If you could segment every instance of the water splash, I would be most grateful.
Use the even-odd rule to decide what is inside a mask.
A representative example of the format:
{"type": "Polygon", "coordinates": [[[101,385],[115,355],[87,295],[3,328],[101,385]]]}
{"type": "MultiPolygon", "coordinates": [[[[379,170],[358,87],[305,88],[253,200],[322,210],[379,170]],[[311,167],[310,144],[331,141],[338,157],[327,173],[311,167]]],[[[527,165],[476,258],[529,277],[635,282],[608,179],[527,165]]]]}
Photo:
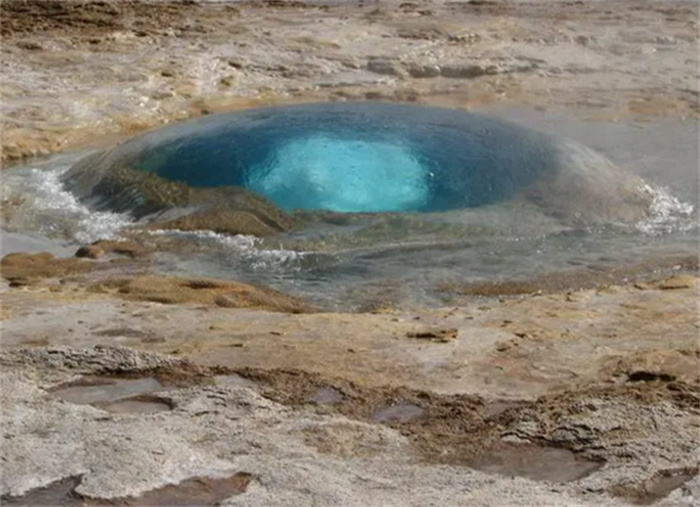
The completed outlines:
{"type": "Polygon", "coordinates": [[[69,238],[81,243],[87,243],[100,239],[118,238],[120,230],[134,222],[128,214],[109,212],[94,212],[65,189],[61,179],[63,175],[71,166],[59,163],[48,168],[34,167],[27,167],[6,172],[3,182],[3,197],[5,202],[15,207],[6,218],[5,226],[12,230],[30,230],[49,237],[65,239],[69,238]]]}
{"type": "Polygon", "coordinates": [[[676,232],[686,232],[698,227],[696,208],[692,204],[684,202],[672,195],[668,189],[663,187],[654,187],[647,184],[641,190],[651,198],[648,216],[635,225],[638,230],[649,235],[661,235],[676,232]]]}
{"type": "Polygon", "coordinates": [[[229,258],[229,262],[235,263],[242,262],[253,270],[266,271],[277,269],[293,270],[297,271],[301,270],[301,261],[312,253],[308,252],[289,250],[282,248],[276,249],[264,248],[262,239],[248,235],[238,235],[232,236],[207,230],[193,231],[167,230],[154,230],[149,233],[155,236],[165,236],[176,237],[201,243],[206,243],[223,248],[229,258]]]}

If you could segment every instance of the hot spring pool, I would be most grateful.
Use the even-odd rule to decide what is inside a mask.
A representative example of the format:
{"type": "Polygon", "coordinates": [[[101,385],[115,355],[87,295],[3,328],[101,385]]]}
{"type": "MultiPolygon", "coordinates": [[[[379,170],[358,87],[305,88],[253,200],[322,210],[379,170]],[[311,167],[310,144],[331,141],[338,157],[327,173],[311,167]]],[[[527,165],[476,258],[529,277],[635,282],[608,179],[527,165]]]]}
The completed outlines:
{"type": "Polygon", "coordinates": [[[391,303],[442,304],[445,296],[436,289],[445,281],[476,281],[529,277],[548,272],[627,265],[650,258],[696,253],[697,239],[697,127],[691,124],[592,124],[540,113],[505,111],[515,122],[453,110],[386,104],[339,104],[277,107],[206,117],[154,131],[102,152],[63,155],[41,163],[41,167],[20,167],[7,173],[5,191],[30,197],[6,228],[41,245],[51,239],[57,248],[113,235],[129,224],[149,224],[151,236],[177,236],[194,248],[159,254],[158,267],[166,272],[234,278],[268,284],[330,306],[356,307],[375,300],[391,303]],[[208,218],[243,211],[273,232],[261,238],[215,230],[208,218]],[[164,224],[199,214],[204,217],[193,230],[172,229],[164,224]],[[594,146],[596,150],[546,132],[566,134],[594,146]]]}

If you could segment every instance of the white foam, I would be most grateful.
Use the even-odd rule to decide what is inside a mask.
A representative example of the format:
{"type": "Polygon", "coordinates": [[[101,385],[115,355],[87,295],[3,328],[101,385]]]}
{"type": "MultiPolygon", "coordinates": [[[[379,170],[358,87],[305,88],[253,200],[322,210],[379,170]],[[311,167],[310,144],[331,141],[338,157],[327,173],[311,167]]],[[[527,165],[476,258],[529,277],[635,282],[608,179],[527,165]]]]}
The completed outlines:
{"type": "Polygon", "coordinates": [[[642,232],[652,235],[657,235],[675,232],[682,232],[690,230],[697,226],[695,212],[695,208],[692,204],[681,201],[670,193],[667,188],[659,187],[655,187],[647,184],[640,190],[650,196],[652,200],[649,209],[649,216],[637,223],[636,228],[642,232]]]}
{"type": "Polygon", "coordinates": [[[71,166],[63,164],[44,169],[29,167],[12,171],[3,179],[3,196],[6,200],[19,202],[19,213],[15,213],[9,224],[14,229],[30,230],[53,237],[60,236],[82,243],[86,243],[101,239],[111,239],[118,238],[120,230],[133,222],[129,215],[120,213],[92,211],[82,204],[69,192],[65,190],[61,181],[61,175],[71,166]]]}
{"type": "Polygon", "coordinates": [[[153,230],[151,234],[159,236],[174,236],[190,240],[211,242],[222,246],[228,254],[234,256],[236,260],[247,262],[250,268],[257,270],[268,270],[272,267],[299,268],[298,262],[311,252],[295,251],[281,248],[277,249],[268,249],[262,248],[262,239],[251,235],[226,235],[207,230],[188,231],[176,230],[153,230]]]}

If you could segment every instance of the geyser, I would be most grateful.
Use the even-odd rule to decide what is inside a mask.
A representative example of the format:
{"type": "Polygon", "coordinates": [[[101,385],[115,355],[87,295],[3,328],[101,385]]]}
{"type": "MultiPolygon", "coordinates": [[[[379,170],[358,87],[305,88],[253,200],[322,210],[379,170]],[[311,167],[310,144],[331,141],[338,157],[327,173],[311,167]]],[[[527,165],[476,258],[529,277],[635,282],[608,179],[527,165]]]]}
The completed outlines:
{"type": "Polygon", "coordinates": [[[262,215],[256,211],[266,199],[288,212],[297,209],[342,212],[432,212],[475,207],[519,197],[535,202],[557,217],[582,221],[587,219],[636,218],[643,214],[648,200],[640,190],[642,181],[623,173],[605,158],[580,145],[488,117],[448,109],[380,103],[331,103],[265,108],[211,116],[170,126],[132,139],[111,150],[88,157],[74,166],[64,180],[71,190],[97,207],[131,211],[136,217],[170,208],[209,209],[213,206],[248,211],[267,224],[271,219],[270,205],[262,215]]]}

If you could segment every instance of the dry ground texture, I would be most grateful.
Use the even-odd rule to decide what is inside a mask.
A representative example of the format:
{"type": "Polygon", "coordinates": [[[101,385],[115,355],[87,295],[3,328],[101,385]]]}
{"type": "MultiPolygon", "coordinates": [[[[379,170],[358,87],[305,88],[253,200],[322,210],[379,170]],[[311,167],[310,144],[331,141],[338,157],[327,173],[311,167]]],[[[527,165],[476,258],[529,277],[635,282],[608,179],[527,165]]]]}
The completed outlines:
{"type": "Polygon", "coordinates": [[[107,134],[128,134],[178,118],[220,110],[280,102],[371,98],[470,107],[499,103],[579,110],[583,116],[609,119],[642,118],[653,116],[694,117],[698,115],[697,3],[668,1],[460,1],[303,3],[273,0],[232,2],[180,1],[3,0],[1,6],[3,45],[3,162],[92,142],[107,134]]]}
{"type": "MultiPolygon", "coordinates": [[[[555,275],[523,284],[448,287],[458,304],[448,308],[414,309],[377,308],[373,313],[329,313],[267,288],[208,279],[159,277],[150,272],[151,246],[133,243],[87,245],[73,258],[18,254],[3,259],[1,371],[2,430],[0,495],[6,505],[307,505],[407,506],[412,505],[694,505],[699,499],[700,390],[697,258],[665,259],[663,271],[635,278],[626,270],[586,278],[555,275]]],[[[382,99],[469,108],[510,105],[563,110],[582,119],[610,120],[681,119],[698,117],[697,3],[669,1],[379,1],[318,3],[269,1],[3,0],[0,6],[2,37],[2,159],[6,167],[25,158],[114,140],[176,119],[262,104],[323,100],[382,99]]]]}

